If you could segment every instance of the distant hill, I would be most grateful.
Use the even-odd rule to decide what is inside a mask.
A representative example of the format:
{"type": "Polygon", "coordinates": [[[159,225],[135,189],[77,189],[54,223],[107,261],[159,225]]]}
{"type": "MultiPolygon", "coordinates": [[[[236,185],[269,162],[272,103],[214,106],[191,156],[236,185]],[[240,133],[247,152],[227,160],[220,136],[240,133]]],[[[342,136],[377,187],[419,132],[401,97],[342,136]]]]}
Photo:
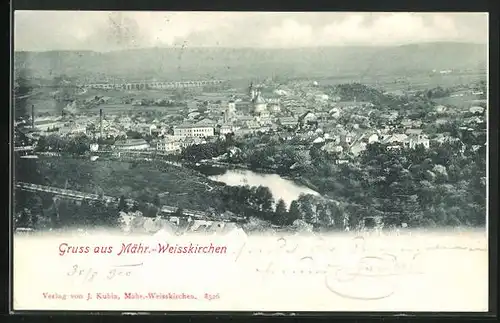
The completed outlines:
{"type": "Polygon", "coordinates": [[[330,77],[338,75],[360,75],[369,76],[395,74],[400,75],[438,70],[485,70],[487,63],[487,45],[443,42],[385,47],[335,47],[280,49],[183,48],[151,48],[108,52],[76,51],[16,52],[14,58],[15,69],[26,68],[33,77],[49,78],[64,74],[71,77],[120,77],[137,80],[155,78],[165,80],[196,79],[216,78],[225,79],[260,78],[276,75],[282,77],[330,77]]]}

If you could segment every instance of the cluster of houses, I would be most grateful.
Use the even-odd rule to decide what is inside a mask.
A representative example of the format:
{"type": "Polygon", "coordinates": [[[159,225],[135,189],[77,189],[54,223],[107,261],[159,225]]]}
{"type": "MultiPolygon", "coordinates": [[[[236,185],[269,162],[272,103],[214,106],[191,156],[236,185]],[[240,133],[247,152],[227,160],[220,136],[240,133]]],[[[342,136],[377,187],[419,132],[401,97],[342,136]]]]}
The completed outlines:
{"type": "MultiPolygon", "coordinates": [[[[389,149],[412,148],[419,146],[429,148],[435,136],[431,138],[422,129],[424,125],[421,119],[403,118],[398,111],[390,111],[380,112],[371,102],[351,101],[341,101],[339,97],[330,97],[313,86],[305,89],[298,86],[290,88],[277,89],[264,97],[261,86],[251,86],[245,96],[232,95],[229,100],[217,100],[217,104],[200,104],[200,102],[188,102],[186,109],[175,114],[169,113],[162,117],[152,117],[120,115],[116,116],[75,116],[38,118],[34,123],[34,128],[41,134],[56,133],[63,136],[85,134],[93,137],[118,138],[114,145],[115,150],[156,150],[171,154],[177,154],[185,147],[203,143],[214,138],[224,138],[226,134],[233,133],[236,137],[260,133],[285,133],[288,139],[298,138],[312,145],[318,145],[325,151],[358,156],[370,143],[377,142],[385,144],[389,149]],[[130,137],[131,132],[137,134],[130,137]]],[[[473,106],[466,112],[471,115],[464,119],[464,124],[484,122],[484,107],[473,106]]],[[[436,116],[435,125],[443,124],[449,121],[450,110],[445,105],[437,105],[434,112],[436,116]]]]}
{"type": "MultiPolygon", "coordinates": [[[[272,131],[277,132],[283,131],[289,134],[286,139],[298,138],[311,144],[322,145],[322,149],[329,152],[343,153],[348,152],[354,156],[358,155],[365,149],[367,144],[378,142],[388,145],[388,149],[397,149],[405,147],[414,148],[420,145],[426,148],[430,148],[430,138],[420,129],[411,128],[414,124],[410,122],[405,123],[407,128],[401,133],[396,133],[388,129],[356,129],[346,130],[344,126],[339,124],[328,130],[320,128],[325,121],[312,112],[307,112],[298,118],[288,117],[284,120],[279,118],[274,126],[258,126],[254,128],[263,133],[272,131]]],[[[144,139],[129,139],[115,143],[115,148],[132,150],[137,149],[153,149],[172,154],[178,153],[184,148],[191,145],[204,143],[208,140],[230,133],[240,135],[248,133],[249,129],[227,124],[220,125],[211,120],[204,119],[195,123],[178,125],[173,127],[173,134],[165,134],[148,144],[144,139]]]]}
{"type": "Polygon", "coordinates": [[[407,148],[414,149],[420,145],[427,149],[430,147],[430,140],[428,136],[422,133],[422,130],[418,129],[409,129],[404,133],[396,133],[390,134],[383,131],[377,130],[357,132],[352,132],[340,131],[333,135],[326,134],[318,137],[312,142],[316,144],[325,143],[321,148],[321,149],[330,153],[337,153],[341,155],[346,154],[353,156],[359,156],[367,147],[367,145],[377,142],[387,145],[387,149],[398,149],[407,148]]]}

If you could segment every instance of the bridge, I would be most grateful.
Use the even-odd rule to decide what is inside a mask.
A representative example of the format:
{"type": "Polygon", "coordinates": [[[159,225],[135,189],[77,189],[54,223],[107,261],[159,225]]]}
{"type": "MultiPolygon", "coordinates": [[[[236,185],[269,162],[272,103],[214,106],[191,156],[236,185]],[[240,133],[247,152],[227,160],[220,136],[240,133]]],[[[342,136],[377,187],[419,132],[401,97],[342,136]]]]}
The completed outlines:
{"type": "Polygon", "coordinates": [[[206,80],[204,81],[191,81],[169,82],[158,82],[154,81],[144,82],[114,83],[97,83],[87,84],[83,86],[84,88],[105,89],[132,90],[160,89],[168,89],[191,88],[195,88],[209,86],[220,86],[226,82],[222,80],[206,80]]]}
{"type": "Polygon", "coordinates": [[[94,194],[71,190],[54,187],[35,184],[22,182],[17,182],[15,187],[23,190],[33,192],[43,192],[50,193],[64,197],[72,199],[81,200],[104,201],[109,202],[118,202],[119,199],[109,196],[94,194]]]}
{"type": "MultiPolygon", "coordinates": [[[[89,193],[65,189],[54,187],[22,182],[16,182],[16,188],[31,192],[43,192],[50,193],[67,198],[77,200],[104,201],[108,203],[119,203],[120,198],[109,196],[89,193]]],[[[192,217],[198,219],[207,219],[214,217],[202,211],[183,209],[183,215],[192,217]]],[[[162,206],[159,210],[163,213],[171,214],[176,212],[179,208],[170,206],[162,206]]],[[[126,202],[131,203],[136,202],[131,199],[127,199],[126,202]]]]}
{"type": "Polygon", "coordinates": [[[148,156],[154,156],[167,157],[172,155],[167,152],[163,151],[154,149],[152,150],[125,150],[119,149],[121,150],[99,150],[92,152],[92,154],[99,155],[99,154],[104,155],[108,155],[110,154],[118,156],[119,155],[127,155],[127,154],[135,156],[139,155],[148,156]]]}

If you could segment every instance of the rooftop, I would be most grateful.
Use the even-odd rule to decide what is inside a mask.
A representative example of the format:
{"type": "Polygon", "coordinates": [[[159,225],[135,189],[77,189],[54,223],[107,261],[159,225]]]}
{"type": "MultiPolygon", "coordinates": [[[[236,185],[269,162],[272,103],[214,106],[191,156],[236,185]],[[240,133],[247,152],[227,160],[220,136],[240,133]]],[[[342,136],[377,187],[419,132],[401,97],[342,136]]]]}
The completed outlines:
{"type": "Polygon", "coordinates": [[[200,123],[195,124],[191,124],[185,123],[187,124],[178,125],[180,126],[175,126],[174,129],[185,129],[202,128],[210,128],[214,127],[215,123],[211,124],[198,124],[200,123]]]}
{"type": "Polygon", "coordinates": [[[399,142],[403,142],[407,140],[408,138],[408,136],[404,134],[392,134],[394,135],[386,136],[388,137],[382,139],[383,144],[384,143],[399,142]]]}
{"type": "Polygon", "coordinates": [[[61,123],[61,120],[36,120],[35,118],[35,123],[34,121],[35,126],[39,126],[46,125],[50,124],[61,123]]]}

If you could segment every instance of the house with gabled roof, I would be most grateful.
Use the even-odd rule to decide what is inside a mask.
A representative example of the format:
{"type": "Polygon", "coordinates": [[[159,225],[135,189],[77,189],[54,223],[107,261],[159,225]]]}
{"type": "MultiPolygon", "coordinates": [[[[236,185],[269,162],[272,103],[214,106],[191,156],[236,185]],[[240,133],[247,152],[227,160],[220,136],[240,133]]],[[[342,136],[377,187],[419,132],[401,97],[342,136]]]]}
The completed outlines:
{"type": "Polygon", "coordinates": [[[404,134],[393,134],[391,135],[386,135],[382,136],[381,141],[382,144],[386,144],[389,150],[390,149],[398,149],[409,146],[408,137],[408,135],[404,134]]]}

